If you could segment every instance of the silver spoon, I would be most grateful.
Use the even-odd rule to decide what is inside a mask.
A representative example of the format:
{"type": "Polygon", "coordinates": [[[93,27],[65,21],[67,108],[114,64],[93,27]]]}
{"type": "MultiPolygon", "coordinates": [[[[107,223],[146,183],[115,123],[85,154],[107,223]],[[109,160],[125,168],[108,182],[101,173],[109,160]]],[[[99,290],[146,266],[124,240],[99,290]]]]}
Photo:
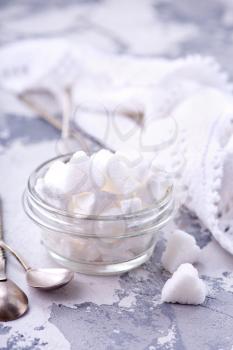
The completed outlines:
{"type": "MultiPolygon", "coordinates": [[[[6,277],[6,259],[3,248],[0,248],[0,321],[3,322],[15,320],[25,314],[28,309],[28,299],[25,293],[14,283],[6,277]]],[[[0,237],[2,240],[3,236],[2,213],[2,209],[1,200],[0,201],[0,237]]]]}
{"type": "Polygon", "coordinates": [[[63,268],[42,268],[34,269],[27,265],[25,261],[21,257],[19,254],[4,242],[1,239],[0,243],[0,247],[11,252],[23,267],[26,272],[26,278],[28,283],[31,287],[38,288],[46,290],[50,290],[58,288],[63,286],[67,284],[72,280],[74,276],[73,272],[67,269],[63,268]]]}

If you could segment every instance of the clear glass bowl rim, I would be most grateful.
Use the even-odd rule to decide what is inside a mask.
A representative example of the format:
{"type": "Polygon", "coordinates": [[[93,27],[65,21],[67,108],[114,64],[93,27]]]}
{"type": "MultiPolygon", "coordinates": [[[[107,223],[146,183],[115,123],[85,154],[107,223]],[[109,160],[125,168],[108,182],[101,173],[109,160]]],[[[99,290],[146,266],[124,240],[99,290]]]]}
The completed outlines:
{"type": "Polygon", "coordinates": [[[31,174],[28,179],[26,193],[37,205],[43,209],[48,211],[52,214],[57,214],[68,218],[81,220],[85,220],[106,221],[123,220],[128,219],[126,220],[134,219],[136,214],[137,217],[144,216],[151,214],[151,212],[155,211],[157,212],[161,210],[172,200],[174,187],[173,188],[173,183],[169,186],[163,198],[159,201],[148,207],[136,212],[128,214],[112,215],[107,216],[99,215],[87,215],[79,213],[71,213],[64,210],[59,209],[53,206],[41,198],[35,190],[33,183],[38,177],[39,172],[51,163],[59,160],[65,161],[69,159],[72,155],[71,153],[64,155],[60,155],[49,159],[38,166],[31,174]]]}

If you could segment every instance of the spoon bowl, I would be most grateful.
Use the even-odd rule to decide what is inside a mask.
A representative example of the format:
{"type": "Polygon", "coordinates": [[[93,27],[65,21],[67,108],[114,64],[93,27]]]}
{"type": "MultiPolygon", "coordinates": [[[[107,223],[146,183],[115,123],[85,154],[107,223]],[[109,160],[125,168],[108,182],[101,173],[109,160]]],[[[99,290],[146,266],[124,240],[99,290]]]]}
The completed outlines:
{"type": "Polygon", "coordinates": [[[11,321],[16,319],[20,317],[24,314],[25,314],[28,308],[28,299],[25,293],[14,283],[11,280],[8,279],[0,281],[0,321],[2,322],[11,321]]]}
{"type": "Polygon", "coordinates": [[[33,269],[31,268],[27,270],[26,275],[27,281],[30,286],[36,288],[44,289],[45,290],[49,290],[56,289],[65,285],[69,283],[73,278],[74,274],[73,272],[66,269],[60,268],[45,268],[33,269]]]}
{"type": "Polygon", "coordinates": [[[29,267],[27,264],[17,252],[3,241],[0,239],[0,248],[10,251],[23,267],[26,273],[26,278],[28,283],[31,287],[38,288],[45,290],[50,290],[62,287],[68,283],[72,280],[74,276],[74,272],[64,268],[37,268],[37,269],[29,267]]]}

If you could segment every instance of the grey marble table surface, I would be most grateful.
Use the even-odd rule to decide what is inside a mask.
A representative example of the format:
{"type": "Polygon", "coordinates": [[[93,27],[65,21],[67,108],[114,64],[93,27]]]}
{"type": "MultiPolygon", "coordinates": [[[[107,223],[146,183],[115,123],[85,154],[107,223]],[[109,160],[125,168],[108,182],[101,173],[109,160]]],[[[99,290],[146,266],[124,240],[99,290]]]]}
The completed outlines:
{"type": "MultiPolygon", "coordinates": [[[[202,306],[192,306],[161,304],[160,299],[161,288],[168,277],[159,264],[164,245],[163,237],[158,243],[153,258],[140,268],[120,276],[104,278],[76,275],[74,283],[52,294],[44,294],[27,288],[19,268],[13,259],[9,259],[8,272],[11,277],[26,290],[32,303],[28,315],[18,321],[0,324],[0,350],[64,350],[68,349],[77,350],[131,350],[180,349],[193,350],[200,349],[233,350],[233,257],[228,254],[212,239],[211,235],[191,213],[182,209],[176,220],[179,226],[194,235],[204,252],[200,271],[210,290],[209,296],[202,306]]],[[[8,1],[0,0],[0,48],[7,44],[29,38],[70,38],[77,44],[86,42],[104,52],[141,57],[155,57],[160,56],[174,58],[194,53],[215,56],[229,76],[233,77],[232,57],[233,53],[233,2],[229,0],[207,0],[203,1],[185,0],[125,0],[94,1],[90,0],[68,1],[62,0],[8,1]]],[[[39,233],[35,227],[26,217],[22,209],[21,198],[29,173],[44,160],[55,155],[55,146],[59,136],[58,132],[39,118],[29,116],[24,108],[14,98],[0,91],[0,193],[4,198],[5,233],[6,241],[13,245],[15,236],[20,236],[22,240],[22,252],[34,264],[43,264],[45,260],[53,266],[40,243],[39,233]],[[13,112],[18,108],[22,111],[20,115],[13,112]]]]}

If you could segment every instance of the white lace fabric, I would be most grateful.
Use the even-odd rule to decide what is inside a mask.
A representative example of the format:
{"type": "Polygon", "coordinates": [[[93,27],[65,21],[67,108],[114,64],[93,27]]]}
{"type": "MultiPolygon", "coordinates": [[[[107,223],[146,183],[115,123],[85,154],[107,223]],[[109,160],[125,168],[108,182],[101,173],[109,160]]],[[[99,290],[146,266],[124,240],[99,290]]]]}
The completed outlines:
{"type": "Polygon", "coordinates": [[[233,101],[231,97],[226,96],[217,90],[210,88],[206,88],[179,105],[174,112],[176,120],[186,129],[186,139],[187,145],[186,152],[187,161],[185,170],[183,174],[182,180],[187,192],[186,203],[187,207],[196,213],[196,214],[212,233],[217,241],[229,252],[233,253],[233,238],[230,234],[230,230],[226,231],[226,226],[230,223],[225,219],[229,217],[228,210],[232,205],[231,187],[232,169],[229,152],[226,148],[232,137],[233,127],[233,101]]]}
{"type": "MultiPolygon", "coordinates": [[[[6,47],[0,51],[0,87],[13,93],[19,93],[27,89],[40,86],[46,83],[50,87],[54,85],[54,78],[59,62],[64,62],[67,55],[78,60],[75,66],[77,79],[72,84],[73,104],[82,106],[75,115],[76,121],[82,128],[115,149],[124,146],[131,146],[140,149],[151,157],[160,157],[173,172],[181,158],[185,155],[186,165],[180,174],[176,173],[186,194],[185,205],[199,217],[223,248],[233,254],[233,135],[233,99],[231,88],[226,75],[212,58],[194,56],[176,60],[118,57],[100,53],[87,47],[77,48],[60,40],[40,40],[36,41],[28,41],[6,47]],[[174,119],[178,127],[178,137],[175,143],[155,155],[152,149],[148,151],[158,140],[167,140],[172,131],[168,131],[169,117],[174,119]],[[143,111],[145,116],[145,132],[142,139],[141,129],[135,122],[122,116],[122,109],[134,112],[138,110],[143,111]],[[49,60],[45,60],[45,51],[50,56],[49,60]]],[[[61,89],[68,83],[60,78],[59,85],[61,89]]]]}

